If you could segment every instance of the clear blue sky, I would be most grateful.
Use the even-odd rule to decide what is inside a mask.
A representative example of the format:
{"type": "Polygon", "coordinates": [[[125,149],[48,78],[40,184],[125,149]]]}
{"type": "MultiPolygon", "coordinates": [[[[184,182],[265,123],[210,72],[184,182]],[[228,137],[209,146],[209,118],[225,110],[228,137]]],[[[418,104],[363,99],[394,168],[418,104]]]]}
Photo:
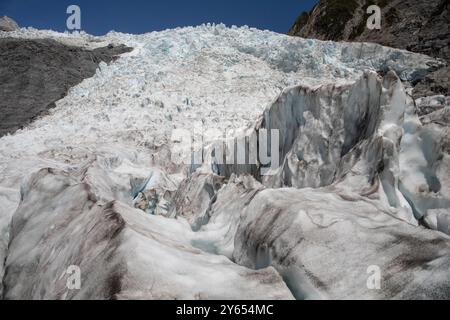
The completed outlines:
{"type": "Polygon", "coordinates": [[[239,26],[244,25],[286,33],[299,14],[303,11],[311,9],[318,0],[177,0],[168,0],[162,1],[146,0],[30,0],[0,0],[0,16],[6,15],[16,20],[20,26],[31,26],[41,29],[51,29],[61,31],[66,30],[66,9],[68,5],[75,4],[80,6],[82,14],[82,29],[90,34],[100,35],[112,30],[130,33],[141,33],[181,26],[196,25],[209,22],[224,23],[229,26],[234,24],[239,26]]]}

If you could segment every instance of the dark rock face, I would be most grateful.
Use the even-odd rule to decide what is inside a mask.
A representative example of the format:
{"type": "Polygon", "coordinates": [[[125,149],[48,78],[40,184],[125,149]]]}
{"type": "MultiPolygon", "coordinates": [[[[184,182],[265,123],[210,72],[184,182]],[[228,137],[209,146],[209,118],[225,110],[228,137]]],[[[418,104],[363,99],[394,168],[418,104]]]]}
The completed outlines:
{"type": "Polygon", "coordinates": [[[124,46],[111,46],[96,49],[92,51],[80,48],[67,46],[51,39],[42,39],[30,40],[11,38],[2,38],[0,42],[0,136],[16,131],[54,106],[55,102],[65,96],[70,88],[78,84],[84,79],[94,75],[99,63],[103,61],[108,63],[114,60],[119,54],[133,50],[124,46]]]}
{"type": "Polygon", "coordinates": [[[337,41],[354,41],[375,42],[387,46],[404,49],[448,60],[450,56],[449,42],[450,38],[449,0],[431,0],[427,1],[405,0],[322,0],[308,13],[303,13],[290,29],[289,34],[303,37],[337,41]],[[368,5],[377,4],[381,9],[381,30],[369,30],[366,26],[366,21],[369,16],[366,12],[368,5]]]}
{"type": "Polygon", "coordinates": [[[17,23],[13,20],[10,18],[6,16],[2,16],[4,17],[0,17],[0,31],[4,31],[8,32],[17,30],[19,27],[17,23]]]}
{"type": "MultiPolygon", "coordinates": [[[[442,59],[450,64],[450,0],[429,0],[425,1],[409,0],[321,0],[309,13],[303,12],[289,31],[290,35],[323,40],[373,42],[392,47],[404,49],[442,59]],[[380,6],[381,10],[381,30],[370,30],[365,26],[369,16],[366,12],[368,6],[373,4],[380,6]]],[[[422,82],[418,84],[418,89],[414,92],[414,96],[438,94],[450,95],[450,88],[448,78],[448,68],[437,71],[422,82]]]]}
{"type": "Polygon", "coordinates": [[[322,40],[334,40],[336,41],[345,39],[345,26],[352,18],[357,11],[358,7],[358,0],[325,0],[319,2],[309,13],[303,12],[288,32],[291,35],[299,36],[307,38],[314,38],[322,40]]]}
{"type": "Polygon", "coordinates": [[[434,95],[436,94],[440,94],[448,96],[450,95],[450,66],[447,66],[436,71],[428,75],[414,87],[414,98],[434,95]]]}

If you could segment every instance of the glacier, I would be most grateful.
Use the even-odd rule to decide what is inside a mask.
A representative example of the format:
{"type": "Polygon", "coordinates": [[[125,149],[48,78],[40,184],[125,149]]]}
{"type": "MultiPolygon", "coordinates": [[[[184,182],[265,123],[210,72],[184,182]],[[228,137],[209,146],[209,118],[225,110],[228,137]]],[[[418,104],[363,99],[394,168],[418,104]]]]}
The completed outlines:
{"type": "Polygon", "coordinates": [[[25,28],[8,33],[10,37],[26,39],[50,38],[62,43],[88,48],[120,43],[135,49],[109,64],[101,63],[95,75],[69,90],[69,95],[56,102],[56,108],[18,132],[0,138],[0,253],[0,292],[5,299],[412,299],[449,298],[450,214],[449,98],[443,96],[411,98],[411,86],[443,63],[430,57],[369,43],[330,42],[296,38],[251,28],[210,24],[135,35],[112,32],[98,38],[84,33],[68,34],[25,28]],[[213,169],[207,161],[196,169],[173,160],[173,151],[184,146],[170,138],[174,129],[192,129],[198,126],[215,129],[243,138],[267,128],[280,130],[279,166],[262,175],[265,166],[223,165],[213,169]],[[366,286],[367,267],[378,265],[382,275],[382,289],[373,291],[366,286]],[[70,290],[66,285],[68,266],[81,267],[81,290],[70,290]]]}

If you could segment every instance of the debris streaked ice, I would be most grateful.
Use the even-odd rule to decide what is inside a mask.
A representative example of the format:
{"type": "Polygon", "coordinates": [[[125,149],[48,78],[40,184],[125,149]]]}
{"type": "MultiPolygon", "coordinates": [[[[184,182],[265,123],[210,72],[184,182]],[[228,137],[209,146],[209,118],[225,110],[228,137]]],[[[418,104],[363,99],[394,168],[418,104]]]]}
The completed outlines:
{"type": "MultiPolygon", "coordinates": [[[[291,299],[292,295],[276,271],[271,267],[260,270],[252,270],[233,263],[226,257],[204,252],[188,243],[193,233],[183,221],[152,215],[145,215],[140,211],[117,201],[102,204],[102,194],[109,194],[108,186],[88,182],[86,170],[82,170],[76,177],[58,170],[42,169],[31,177],[30,184],[34,187],[22,193],[22,201],[14,217],[11,230],[11,239],[6,266],[8,271],[4,279],[6,299],[291,299]],[[81,277],[80,290],[71,290],[67,286],[67,270],[74,265],[79,267],[81,277]]],[[[90,176],[102,181],[102,171],[97,171],[90,176]]]]}
{"type": "Polygon", "coordinates": [[[207,25],[136,35],[112,32],[102,37],[26,29],[10,32],[8,36],[23,38],[52,38],[67,44],[92,48],[117,42],[135,48],[110,65],[102,63],[95,76],[72,88],[67,96],[56,103],[56,108],[24,129],[0,139],[0,256],[5,258],[4,297],[41,299],[100,298],[202,299],[379,298],[449,298],[449,208],[449,182],[448,105],[417,117],[414,103],[404,88],[441,63],[427,56],[367,43],[335,43],[296,38],[250,28],[207,25]],[[200,126],[238,135],[263,127],[281,130],[281,167],[263,180],[259,174],[228,171],[225,177],[219,177],[207,166],[193,173],[185,166],[170,160],[175,143],[171,138],[174,129],[192,129],[200,126]],[[378,265],[386,279],[382,291],[369,291],[366,284],[368,265],[378,265]],[[82,280],[79,292],[66,289],[66,271],[71,264],[81,267],[82,280]]]}
{"type": "Polygon", "coordinates": [[[450,282],[448,267],[450,260],[450,240],[433,231],[415,227],[393,217],[389,209],[384,208],[375,201],[365,198],[351,200],[333,190],[305,188],[307,189],[270,189],[260,192],[246,207],[235,240],[234,258],[236,262],[250,268],[264,268],[272,265],[278,270],[297,299],[447,299],[450,282]],[[380,269],[380,290],[375,290],[367,285],[372,265],[380,269]]]}

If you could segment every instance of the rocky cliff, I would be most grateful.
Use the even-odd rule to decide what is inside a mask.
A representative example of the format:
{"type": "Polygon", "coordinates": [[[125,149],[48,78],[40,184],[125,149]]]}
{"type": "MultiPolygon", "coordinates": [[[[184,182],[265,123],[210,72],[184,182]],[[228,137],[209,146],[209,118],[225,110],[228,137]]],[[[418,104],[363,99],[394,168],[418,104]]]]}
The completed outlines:
{"type": "Polygon", "coordinates": [[[54,107],[54,102],[64,97],[70,88],[80,83],[83,79],[93,76],[100,62],[111,62],[118,54],[132,50],[122,46],[112,46],[90,50],[66,45],[50,39],[28,39],[0,38],[0,89],[2,96],[0,103],[0,136],[13,132],[21,128],[37,117],[54,107]]]}
{"type": "Polygon", "coordinates": [[[0,17],[0,31],[3,31],[8,32],[13,31],[19,29],[19,27],[17,23],[13,20],[10,18],[6,16],[2,16],[4,17],[0,17]]]}
{"type": "MultiPolygon", "coordinates": [[[[344,41],[373,42],[388,46],[425,54],[450,62],[450,21],[449,16],[450,0],[442,0],[419,1],[415,0],[322,0],[309,12],[303,12],[295,22],[289,31],[290,35],[323,40],[344,41]],[[366,11],[371,4],[377,4],[381,9],[381,29],[370,30],[366,26],[367,19],[370,15],[366,11]]],[[[450,95],[448,66],[437,72],[429,75],[416,89],[415,96],[439,94],[450,95]]]]}

